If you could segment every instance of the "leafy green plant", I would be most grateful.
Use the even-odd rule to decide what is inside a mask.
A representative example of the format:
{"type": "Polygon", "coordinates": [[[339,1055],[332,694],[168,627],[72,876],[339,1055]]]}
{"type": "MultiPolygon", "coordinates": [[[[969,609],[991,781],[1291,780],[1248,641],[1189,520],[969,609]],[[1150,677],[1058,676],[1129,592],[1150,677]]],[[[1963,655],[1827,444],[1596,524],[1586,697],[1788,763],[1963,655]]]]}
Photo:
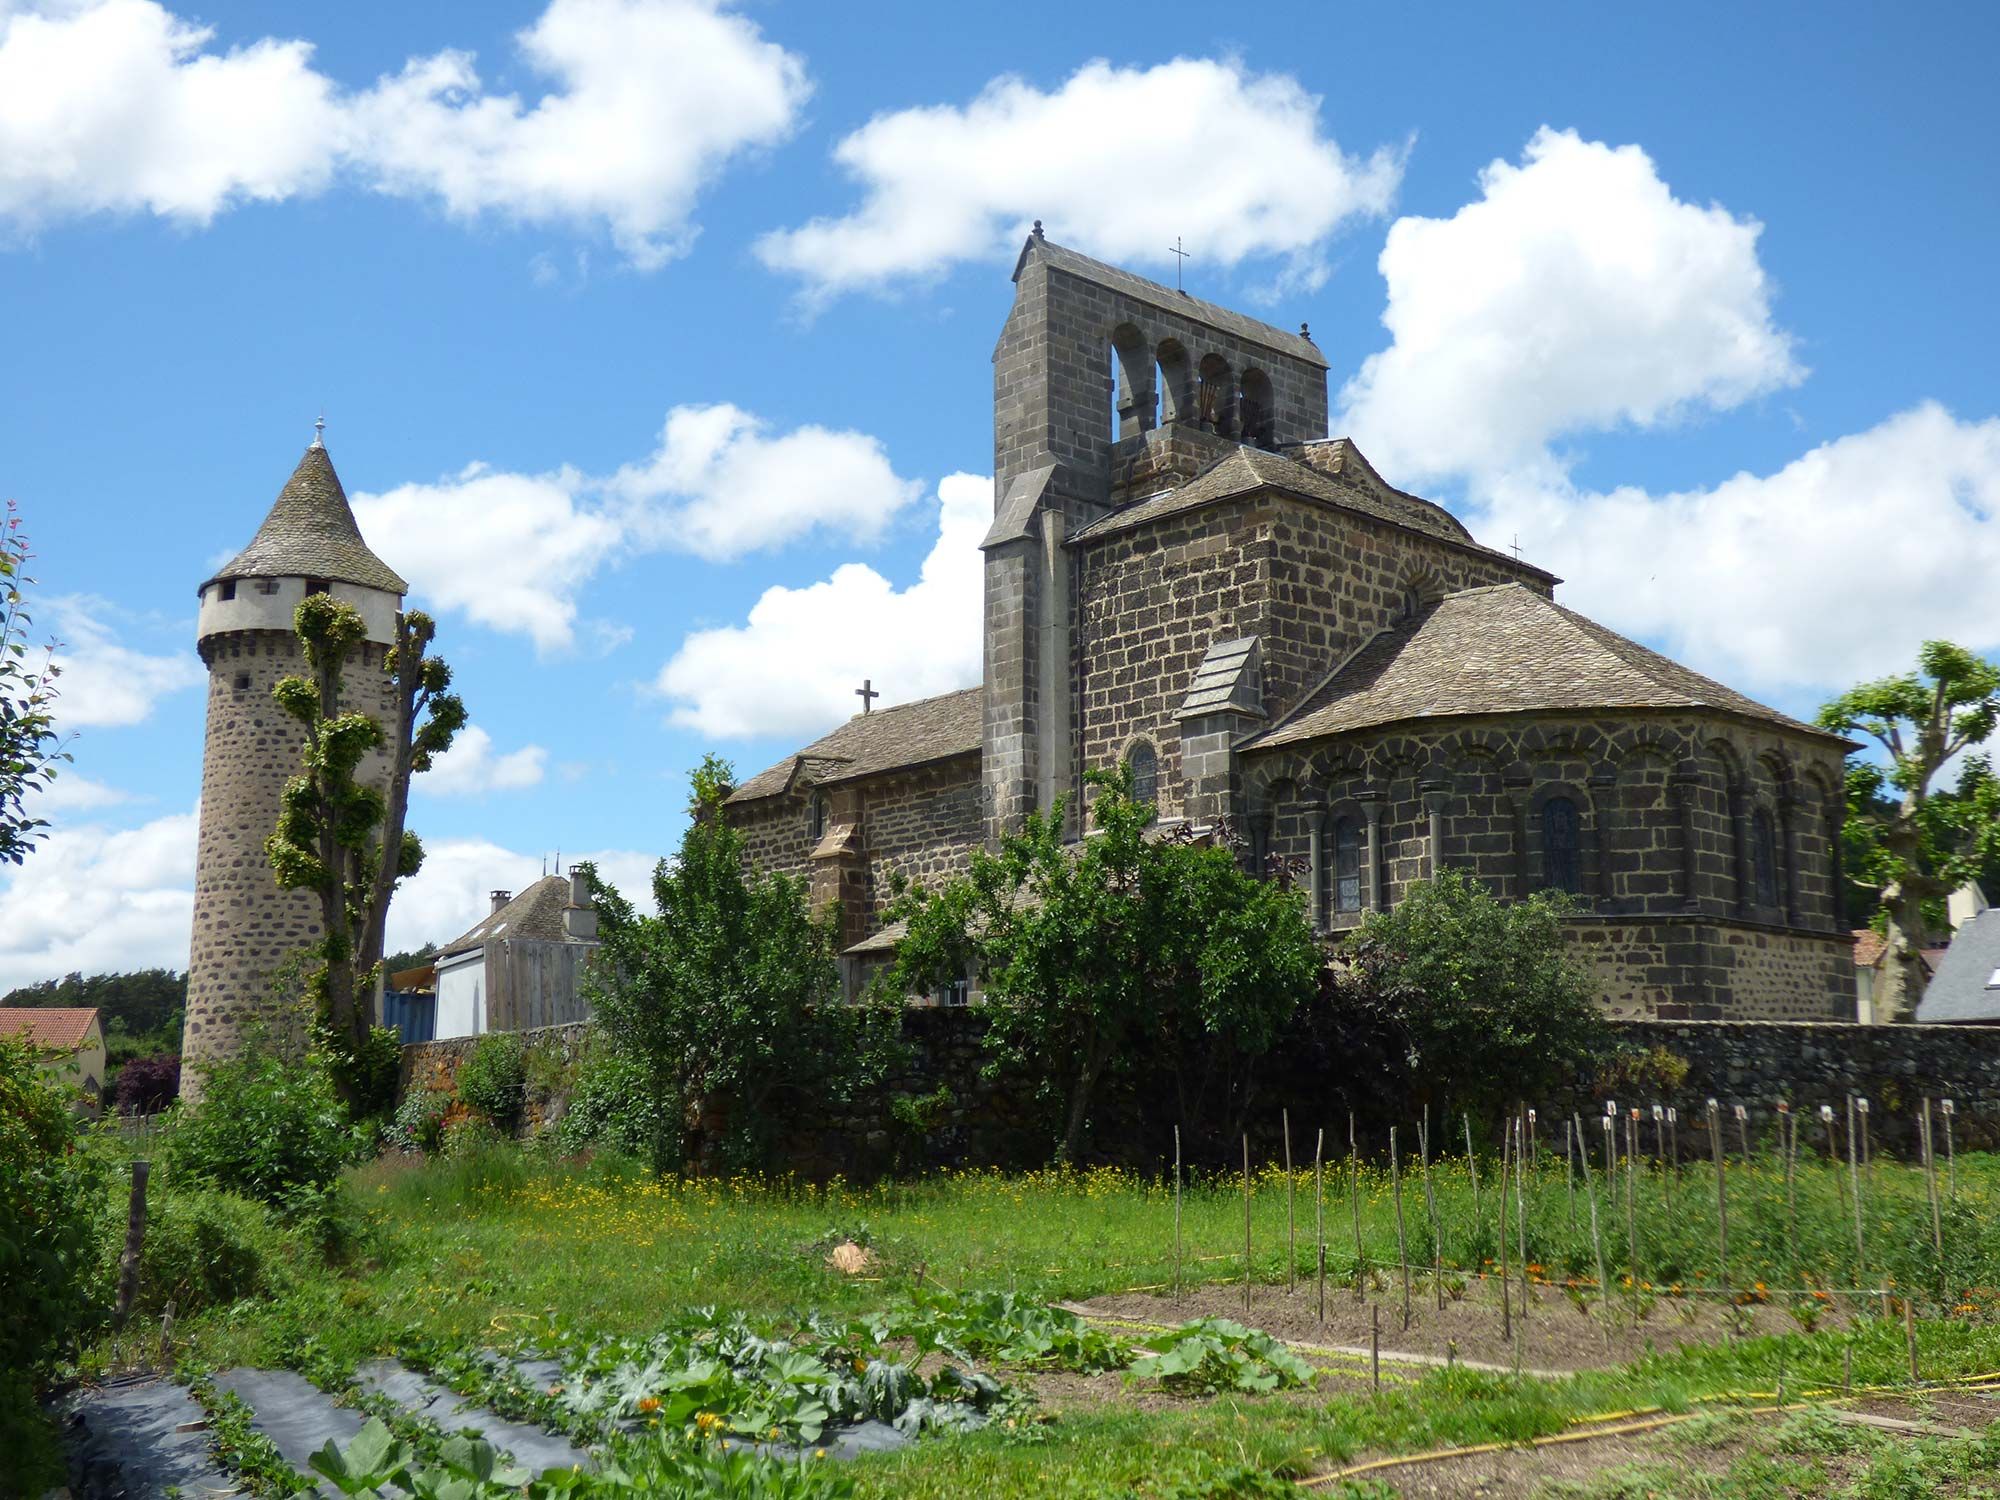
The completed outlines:
{"type": "Polygon", "coordinates": [[[937,1289],[916,1295],[908,1304],[866,1320],[877,1340],[910,1339],[920,1354],[937,1351],[969,1363],[982,1360],[1088,1373],[1124,1368],[1131,1358],[1130,1344],[1092,1327],[1076,1315],[1006,1290],[958,1294],[937,1289]]]}
{"type": "Polygon", "coordinates": [[[526,1071],[522,1041],[517,1033],[493,1032],[478,1039],[457,1072],[456,1089],[460,1100],[509,1137],[518,1131],[525,1107],[526,1071]]]}
{"type": "Polygon", "coordinates": [[[615,1151],[642,1161],[652,1158],[656,1141],[676,1127],[662,1116],[669,1104],[653,1094],[649,1069],[637,1052],[618,1050],[594,1035],[576,1066],[567,1106],[554,1129],[551,1144],[559,1152],[574,1153],[593,1148],[615,1151]]]}
{"type": "MultiPolygon", "coordinates": [[[[139,1276],[140,1308],[152,1312],[172,1301],[179,1317],[275,1290],[289,1281],[293,1244],[263,1204],[230,1192],[198,1186],[160,1190],[152,1196],[139,1276]]],[[[103,1219],[103,1259],[108,1277],[123,1245],[122,1194],[114,1189],[112,1209],[103,1219]]]]}
{"type": "Polygon", "coordinates": [[[313,1057],[285,1058],[259,1045],[207,1067],[201,1103],[183,1113],[166,1138],[166,1160],[177,1179],[202,1181],[278,1206],[295,1188],[328,1186],[353,1154],[353,1138],[327,1068],[313,1057]]]}
{"type": "Polygon", "coordinates": [[[442,1143],[444,1125],[454,1099],[452,1090],[426,1087],[411,1087],[398,1105],[388,1132],[388,1141],[395,1146],[428,1154],[437,1151],[442,1143]]]}
{"type": "Polygon", "coordinates": [[[1128,1373],[1134,1379],[1157,1379],[1168,1391],[1210,1393],[1226,1390],[1261,1393],[1314,1381],[1313,1367],[1269,1335],[1225,1319],[1197,1319],[1138,1345],[1148,1352],[1133,1360],[1128,1373]]]}

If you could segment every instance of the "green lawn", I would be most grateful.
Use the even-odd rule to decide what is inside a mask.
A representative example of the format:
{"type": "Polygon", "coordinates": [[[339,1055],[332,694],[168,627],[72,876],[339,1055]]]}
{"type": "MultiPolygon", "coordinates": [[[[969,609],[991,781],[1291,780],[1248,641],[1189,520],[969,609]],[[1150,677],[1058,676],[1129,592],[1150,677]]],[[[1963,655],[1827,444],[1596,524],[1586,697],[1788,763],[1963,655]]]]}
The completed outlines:
{"type": "MultiPolygon", "coordinates": [[[[342,1190],[364,1228],[341,1269],[328,1271],[300,1247],[268,1296],[193,1313],[176,1328],[183,1368],[207,1371],[242,1362],[295,1367],[328,1384],[373,1353],[520,1346],[645,1334],[694,1307],[710,1305],[780,1321],[811,1312],[850,1317],[890,1306],[920,1285],[1064,1299],[1170,1282],[1176,1265],[1174,1188],[1112,1172],[952,1175],[869,1188],[748,1181],[656,1182],[627,1163],[551,1163],[507,1147],[449,1162],[389,1158],[349,1173],[342,1190]],[[828,1269],[825,1250],[843,1236],[869,1244],[877,1263],[860,1278],[828,1269]]],[[[1782,1359],[1791,1390],[1840,1380],[1842,1345],[1851,1349],[1858,1382],[1898,1380],[1906,1362],[1901,1320],[1864,1319],[1852,1334],[1762,1338],[1646,1359],[1624,1369],[1547,1382],[1445,1370],[1372,1397],[1350,1378],[1326,1381],[1318,1393],[1166,1399],[1141,1385],[1092,1408],[926,1440],[897,1456],[859,1461],[852,1470],[865,1495],[952,1496],[1254,1493],[1255,1477],[1315,1474],[1357,1455],[1550,1434],[1585,1414],[1716,1401],[1771,1388],[1782,1359]]],[[[1986,1322],[1988,1286],[2000,1279],[2000,1217],[1991,1213],[2000,1159],[1968,1156],[1958,1163],[1956,1195],[1940,1207],[1947,1254],[1939,1266],[1923,1173],[1879,1163],[1862,1195],[1866,1287],[1885,1277],[1917,1293],[1923,1370],[1932,1379],[2000,1370],[2000,1326],[1986,1322]]],[[[1730,1284],[1785,1305],[1791,1289],[1855,1284],[1854,1227],[1843,1173],[1805,1163],[1794,1175],[1791,1210],[1780,1163],[1730,1167],[1730,1284]]],[[[1645,1173],[1598,1203],[1608,1274],[1621,1288],[1636,1224],[1640,1283],[1653,1296],[1719,1286],[1714,1176],[1691,1169],[1677,1181],[1645,1173]]],[[[1595,1278],[1587,1196],[1567,1186],[1560,1157],[1532,1175],[1524,1193],[1529,1259],[1547,1281],[1595,1278]]],[[[1241,1277],[1245,1203],[1239,1179],[1191,1183],[1183,1195],[1180,1263],[1191,1280],[1241,1277]]],[[[1315,1207],[1311,1172],[1261,1174],[1251,1197],[1252,1275],[1281,1281],[1294,1231],[1300,1271],[1312,1265],[1315,1207]]],[[[1397,1238],[1393,1185],[1384,1171],[1364,1171],[1357,1195],[1341,1170],[1327,1173],[1324,1216],[1335,1275],[1352,1270],[1357,1197],[1365,1257],[1394,1276],[1397,1238]]],[[[1478,1217],[1463,1161],[1432,1167],[1445,1263],[1472,1267],[1497,1254],[1494,1183],[1483,1165],[1478,1217]]],[[[1412,1261],[1431,1261],[1430,1217],[1420,1180],[1403,1181],[1404,1236],[1412,1261]]],[[[150,1326],[92,1350],[86,1367],[102,1370],[138,1353],[158,1332],[150,1326]]],[[[1510,1218],[1510,1256],[1518,1269],[1519,1218],[1510,1218]]]]}

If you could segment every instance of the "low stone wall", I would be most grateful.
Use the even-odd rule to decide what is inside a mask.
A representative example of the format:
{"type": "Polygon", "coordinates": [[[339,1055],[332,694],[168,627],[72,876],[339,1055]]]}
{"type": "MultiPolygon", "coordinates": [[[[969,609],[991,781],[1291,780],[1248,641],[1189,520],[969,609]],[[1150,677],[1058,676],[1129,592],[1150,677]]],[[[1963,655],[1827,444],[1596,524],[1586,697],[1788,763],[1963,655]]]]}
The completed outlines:
{"type": "MultiPolygon", "coordinates": [[[[1708,1097],[1750,1109],[1753,1131],[1768,1128],[1780,1098],[1808,1112],[1827,1102],[1843,1114],[1848,1093],[1871,1100],[1871,1137],[1880,1149],[1907,1154],[1916,1149],[1915,1114],[1925,1096],[1955,1101],[1955,1142],[1960,1149],[2000,1149],[2000,1028],[1772,1022],[1614,1021],[1613,1034],[1626,1054],[1660,1048],[1686,1064],[1686,1079],[1672,1091],[1633,1082],[1618,1063],[1546,1100],[1531,1100],[1551,1123],[1572,1111],[1588,1119],[1601,1115],[1607,1097],[1624,1106],[1672,1105],[1680,1114],[1684,1152],[1706,1151],[1705,1104],[1708,1097]]],[[[802,1175],[867,1177],[898,1171],[1040,1164],[1049,1157],[1051,1109],[1023,1096],[1018,1084],[984,1077],[983,1018],[978,1009],[914,1008],[905,1014],[910,1061],[873,1097],[850,1106],[810,1110],[784,1140],[783,1161],[802,1175]]],[[[1249,1128],[1253,1153],[1268,1161],[1282,1150],[1279,1121],[1288,1110],[1295,1130],[1294,1149],[1309,1156],[1311,1134],[1343,1096],[1342,1079],[1275,1055],[1264,1062],[1249,1128]]],[[[1172,1125],[1164,1092],[1130,1078],[1105,1089],[1094,1119],[1092,1157],[1150,1169],[1170,1153],[1172,1125]]],[[[404,1051],[403,1084],[449,1082],[478,1037],[409,1045],[404,1051]]],[[[525,1040],[578,1055],[590,1028],[580,1023],[522,1034],[525,1040]]]]}

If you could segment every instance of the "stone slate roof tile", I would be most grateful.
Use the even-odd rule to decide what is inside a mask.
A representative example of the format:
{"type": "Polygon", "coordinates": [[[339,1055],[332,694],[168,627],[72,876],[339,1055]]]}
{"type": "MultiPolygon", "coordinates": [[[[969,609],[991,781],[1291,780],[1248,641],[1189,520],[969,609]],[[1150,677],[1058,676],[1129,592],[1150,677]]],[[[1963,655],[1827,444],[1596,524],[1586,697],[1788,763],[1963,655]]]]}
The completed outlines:
{"type": "Polygon", "coordinates": [[[1961,925],[1937,963],[1914,1017],[1918,1023],[2000,1022],[2000,907],[1987,908],[1961,925]]]}
{"type": "Polygon", "coordinates": [[[821,784],[837,783],[980,751],[983,695],[978,687],[853,716],[836,730],[747,780],[727,797],[731,805],[779,794],[789,787],[802,759],[812,781],[821,784]]]}
{"type": "Polygon", "coordinates": [[[1261,714],[1257,680],[1258,637],[1252,636],[1211,643],[1196,671],[1177,715],[1184,718],[1225,709],[1237,709],[1261,714]]]}
{"type": "Polygon", "coordinates": [[[1051,267],[1165,311],[1203,323],[1323,369],[1328,366],[1325,357],[1311,339],[1202,300],[1092,258],[1035,234],[1029,236],[1017,261],[1013,277],[1017,282],[1030,255],[1036,255],[1051,267]]]}
{"type": "Polygon", "coordinates": [[[363,539],[327,450],[317,442],[309,446],[249,545],[204,584],[244,577],[318,577],[398,594],[408,593],[408,584],[374,554],[363,539]]]}
{"type": "Polygon", "coordinates": [[[483,947],[488,942],[503,939],[526,939],[548,941],[566,941],[564,914],[570,899],[570,881],[565,875],[544,876],[458,938],[440,948],[435,958],[441,959],[483,947]]]}
{"type": "Polygon", "coordinates": [[[60,1053],[72,1052],[83,1044],[99,1013],[96,1007],[0,1007],[0,1036],[22,1036],[34,1049],[60,1053]]]}
{"type": "Polygon", "coordinates": [[[1221,457],[1184,485],[1140,499],[1102,517],[1079,530],[1071,540],[1084,544],[1267,488],[1353,512],[1491,556],[1502,557],[1537,576],[1554,581],[1553,576],[1476,541],[1458,519],[1438,504],[1392,488],[1380,479],[1348,439],[1334,439],[1330,443],[1337,451],[1330,460],[1338,471],[1337,475],[1280,453],[1242,446],[1221,457]]]}
{"type": "Polygon", "coordinates": [[[1706,708],[1845,744],[1836,736],[1791,718],[1692,671],[1516,583],[1471,589],[1447,596],[1408,622],[1376,634],[1343,663],[1283,721],[1246,743],[1245,748],[1264,748],[1416,719],[1556,710],[1706,708]]]}

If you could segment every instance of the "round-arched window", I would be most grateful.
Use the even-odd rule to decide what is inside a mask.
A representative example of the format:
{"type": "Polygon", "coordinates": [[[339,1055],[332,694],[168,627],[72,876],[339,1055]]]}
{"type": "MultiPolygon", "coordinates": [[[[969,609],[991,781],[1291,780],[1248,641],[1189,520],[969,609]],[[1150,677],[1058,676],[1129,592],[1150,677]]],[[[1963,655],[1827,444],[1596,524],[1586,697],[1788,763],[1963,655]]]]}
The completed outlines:
{"type": "Polygon", "coordinates": [[[1576,895],[1581,893],[1580,842],[1580,819],[1576,803],[1566,795],[1548,798],[1542,808],[1543,874],[1545,887],[1576,895]]]}
{"type": "Polygon", "coordinates": [[[1779,905],[1778,870],[1775,823],[1768,809],[1758,808],[1752,818],[1752,858],[1756,900],[1759,905],[1768,908],[1775,908],[1779,905]]]}
{"type": "Polygon", "coordinates": [[[808,812],[809,820],[809,838],[816,845],[826,834],[827,819],[827,800],[824,792],[815,791],[810,795],[808,812]]]}
{"type": "Polygon", "coordinates": [[[1334,910],[1340,913],[1358,912],[1361,908],[1361,880],[1360,831],[1357,821],[1349,816],[1336,820],[1333,828],[1334,910]]]}
{"type": "Polygon", "coordinates": [[[1158,805],[1158,769],[1157,752],[1149,742],[1141,740],[1133,744],[1126,758],[1132,774],[1132,796],[1134,801],[1158,805]]]}

